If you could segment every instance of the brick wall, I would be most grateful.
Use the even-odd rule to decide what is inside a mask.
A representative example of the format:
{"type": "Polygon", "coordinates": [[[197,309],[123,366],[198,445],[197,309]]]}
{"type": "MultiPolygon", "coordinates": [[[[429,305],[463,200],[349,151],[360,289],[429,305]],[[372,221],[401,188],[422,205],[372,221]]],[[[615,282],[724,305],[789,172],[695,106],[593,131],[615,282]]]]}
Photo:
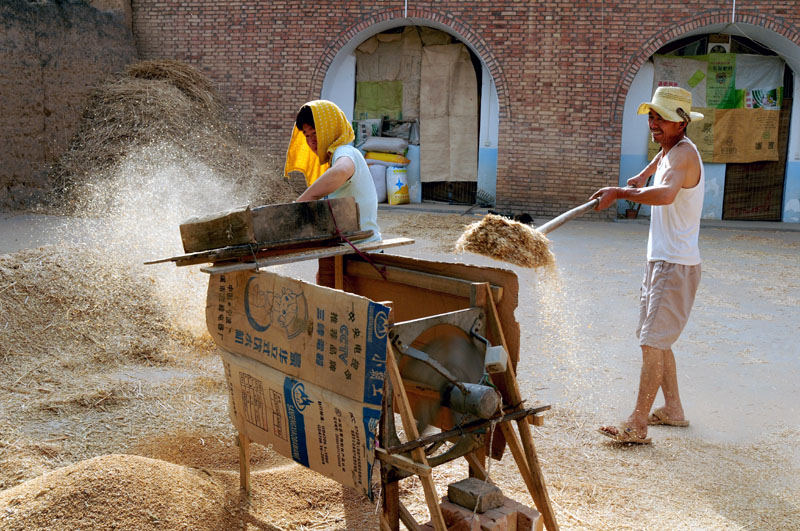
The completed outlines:
{"type": "MultiPolygon", "coordinates": [[[[621,117],[626,93],[638,69],[659,47],[691,30],[711,24],[730,22],[732,4],[728,1],[643,2],[635,1],[487,1],[442,0],[433,2],[408,2],[408,17],[445,24],[477,50],[494,77],[500,102],[497,197],[499,208],[552,216],[584,201],[596,188],[617,183],[621,135],[621,117]]],[[[404,17],[404,1],[320,1],[278,0],[273,2],[197,0],[133,0],[133,29],[141,58],[178,58],[200,68],[216,81],[238,119],[247,126],[253,138],[278,156],[284,152],[295,111],[305,101],[319,97],[325,73],[336,53],[357,33],[380,21],[399,19],[404,17]]],[[[769,28],[799,45],[800,12],[793,1],[756,1],[737,6],[736,20],[769,28]]],[[[611,209],[599,215],[613,216],[611,209]]]]}
{"type": "Polygon", "coordinates": [[[4,0],[0,6],[0,128],[0,207],[23,207],[33,203],[49,190],[48,167],[65,149],[77,128],[88,92],[95,83],[110,72],[119,70],[136,58],[131,30],[120,14],[100,11],[76,0],[30,2],[23,0],[4,0]]]}

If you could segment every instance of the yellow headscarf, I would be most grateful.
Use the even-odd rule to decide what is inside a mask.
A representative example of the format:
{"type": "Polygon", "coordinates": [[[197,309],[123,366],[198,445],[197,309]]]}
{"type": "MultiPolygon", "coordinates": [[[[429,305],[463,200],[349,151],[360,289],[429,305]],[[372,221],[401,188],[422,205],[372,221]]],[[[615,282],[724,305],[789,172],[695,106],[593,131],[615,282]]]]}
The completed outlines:
{"type": "Polygon", "coordinates": [[[325,100],[314,100],[305,105],[311,108],[314,120],[317,140],[317,153],[313,152],[306,142],[304,134],[294,124],[285,164],[284,175],[288,178],[290,171],[299,171],[303,173],[309,186],[323,174],[330,166],[329,160],[336,148],[351,143],[355,137],[352,126],[343,111],[335,103],[325,100]]]}

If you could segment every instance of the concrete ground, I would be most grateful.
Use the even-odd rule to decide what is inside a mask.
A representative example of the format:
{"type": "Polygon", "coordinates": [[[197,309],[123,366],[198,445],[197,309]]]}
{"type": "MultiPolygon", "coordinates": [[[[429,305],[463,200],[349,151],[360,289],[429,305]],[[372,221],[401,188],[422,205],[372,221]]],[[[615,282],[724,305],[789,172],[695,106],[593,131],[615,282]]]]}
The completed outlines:
{"type": "MultiPolygon", "coordinates": [[[[686,434],[714,441],[745,442],[797,423],[800,412],[796,383],[800,376],[800,224],[704,221],[701,231],[703,277],[689,324],[674,348],[686,413],[693,423],[686,434]]],[[[517,318],[522,328],[522,352],[518,374],[526,396],[553,404],[569,404],[593,411],[599,424],[625,419],[634,402],[641,356],[634,332],[638,316],[638,292],[645,255],[648,227],[646,220],[594,221],[577,219],[549,234],[557,264],[558,280],[548,280],[541,272],[520,268],[475,255],[455,255],[444,250],[448,246],[419,236],[414,245],[392,249],[387,252],[443,261],[460,261],[515,270],[521,280],[517,318]]],[[[0,213],[0,254],[90,235],[96,242],[100,221],[28,214],[0,213]]],[[[404,215],[442,214],[442,224],[465,224],[479,219],[486,209],[468,211],[468,207],[431,203],[381,207],[379,217],[382,227],[401,224],[404,215]]],[[[313,282],[316,264],[308,262],[281,267],[285,273],[313,282]]]]}
{"type": "MultiPolygon", "coordinates": [[[[685,434],[719,442],[749,442],[787,427],[796,427],[800,412],[796,383],[800,377],[800,224],[703,220],[701,228],[702,280],[689,324],[674,347],[684,407],[693,425],[685,434]]],[[[604,222],[575,219],[549,234],[557,265],[558,282],[550,281],[541,273],[473,255],[461,258],[473,263],[511,268],[519,274],[521,291],[517,317],[522,329],[522,355],[518,375],[531,395],[554,404],[572,404],[594,411],[598,424],[624,420],[634,405],[640,367],[640,351],[635,334],[638,312],[638,296],[646,253],[649,221],[645,219],[604,222]]],[[[468,207],[437,204],[403,205],[406,212],[433,211],[454,214],[466,213],[468,207]]],[[[417,245],[392,252],[414,254],[414,247],[426,248],[427,243],[418,240],[417,245]]],[[[383,204],[379,217],[401,211],[383,204]]],[[[435,254],[426,258],[452,261],[453,255],[435,254]]],[[[465,223],[477,219],[465,215],[465,223]]],[[[537,226],[548,220],[536,219],[537,226]]],[[[473,211],[478,217],[486,211],[473,211]]]]}

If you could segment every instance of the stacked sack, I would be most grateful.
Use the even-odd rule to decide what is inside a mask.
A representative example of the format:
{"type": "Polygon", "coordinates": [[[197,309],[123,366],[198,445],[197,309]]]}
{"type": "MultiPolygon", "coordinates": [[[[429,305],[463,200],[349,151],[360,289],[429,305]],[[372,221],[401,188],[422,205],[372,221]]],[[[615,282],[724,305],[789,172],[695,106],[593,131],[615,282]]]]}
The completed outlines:
{"type": "Polygon", "coordinates": [[[408,143],[404,138],[370,136],[359,147],[363,152],[373,178],[379,202],[387,202],[392,205],[410,203],[408,176],[407,168],[410,161],[404,156],[408,148],[408,143]]]}

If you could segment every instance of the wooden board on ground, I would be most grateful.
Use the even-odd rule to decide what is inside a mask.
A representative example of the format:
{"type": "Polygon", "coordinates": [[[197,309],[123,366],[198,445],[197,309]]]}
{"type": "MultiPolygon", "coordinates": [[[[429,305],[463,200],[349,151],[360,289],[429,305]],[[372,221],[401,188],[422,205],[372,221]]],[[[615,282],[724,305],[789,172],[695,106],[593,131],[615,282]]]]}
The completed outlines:
{"type": "Polygon", "coordinates": [[[273,242],[284,242],[288,239],[298,240],[328,238],[341,233],[356,232],[360,230],[358,206],[352,197],[294,203],[285,203],[268,205],[252,208],[244,207],[228,211],[190,219],[180,225],[180,232],[185,253],[192,253],[233,246],[251,244],[266,247],[273,242]]]}

